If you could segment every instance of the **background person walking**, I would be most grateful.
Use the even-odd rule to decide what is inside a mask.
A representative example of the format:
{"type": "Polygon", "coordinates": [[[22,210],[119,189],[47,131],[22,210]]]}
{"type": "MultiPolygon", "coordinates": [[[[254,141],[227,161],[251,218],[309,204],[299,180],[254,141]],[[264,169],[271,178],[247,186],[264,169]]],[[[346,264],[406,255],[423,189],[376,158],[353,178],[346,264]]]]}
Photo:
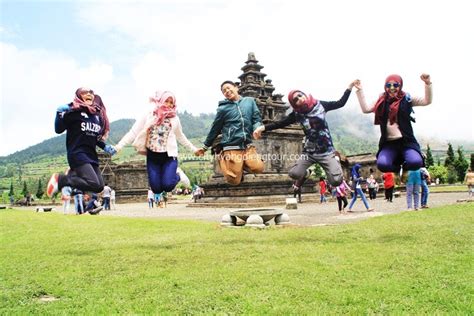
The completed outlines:
{"type": "Polygon", "coordinates": [[[348,212],[353,212],[352,209],[353,206],[356,201],[358,196],[360,196],[368,212],[374,211],[374,209],[369,206],[368,202],[364,193],[362,189],[361,183],[363,179],[360,175],[359,170],[361,166],[360,164],[355,164],[351,171],[351,176],[353,184],[353,188],[354,192],[353,197],[350,203],[348,212]]]}
{"type": "Polygon", "coordinates": [[[416,211],[419,209],[420,199],[420,191],[422,179],[421,174],[420,168],[416,170],[409,170],[408,173],[406,185],[406,192],[407,206],[408,210],[412,210],[412,205],[416,211]]]}

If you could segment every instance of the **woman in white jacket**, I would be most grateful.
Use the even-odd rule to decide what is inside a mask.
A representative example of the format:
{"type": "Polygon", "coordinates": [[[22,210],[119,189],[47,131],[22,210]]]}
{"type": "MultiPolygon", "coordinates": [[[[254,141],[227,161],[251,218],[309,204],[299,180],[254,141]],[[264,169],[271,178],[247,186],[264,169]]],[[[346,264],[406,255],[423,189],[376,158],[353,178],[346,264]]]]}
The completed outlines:
{"type": "Polygon", "coordinates": [[[179,174],[177,174],[178,164],[178,149],[177,140],[196,154],[198,150],[187,138],[182,131],[181,124],[176,112],[176,99],[173,93],[167,91],[163,92],[155,92],[154,96],[150,97],[150,102],[155,107],[140,119],[136,121],[130,130],[120,141],[115,147],[118,152],[126,145],[131,143],[136,149],[138,153],[143,154],[147,156],[147,168],[149,184],[154,193],[168,192],[172,191],[180,180],[179,174]]]}

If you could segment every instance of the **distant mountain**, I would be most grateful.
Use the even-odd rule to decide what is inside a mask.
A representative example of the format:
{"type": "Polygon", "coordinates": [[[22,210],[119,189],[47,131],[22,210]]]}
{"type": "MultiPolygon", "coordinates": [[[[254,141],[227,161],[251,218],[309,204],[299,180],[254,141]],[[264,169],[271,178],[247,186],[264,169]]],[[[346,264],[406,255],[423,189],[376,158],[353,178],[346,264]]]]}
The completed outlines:
{"type": "MultiPolygon", "coordinates": [[[[328,123],[336,149],[347,155],[377,151],[377,145],[380,134],[378,128],[374,126],[372,121],[369,116],[362,116],[358,113],[343,111],[328,112],[327,118],[328,123]]],[[[33,163],[41,160],[45,158],[54,158],[60,156],[65,156],[66,152],[65,143],[65,134],[48,139],[40,143],[5,157],[0,157],[0,164],[6,164],[10,163],[19,164],[33,163]]],[[[190,139],[198,139],[202,140],[207,134],[216,114],[202,114],[195,116],[185,111],[179,114],[184,134],[190,139]]],[[[126,132],[130,129],[134,122],[134,119],[121,119],[111,123],[111,132],[107,142],[111,144],[117,144],[126,132]]],[[[436,150],[443,151],[447,150],[447,141],[442,141],[418,137],[422,147],[425,150],[428,143],[432,150],[436,150]]],[[[459,146],[463,146],[464,150],[468,152],[474,151],[474,142],[461,142],[453,141],[451,143],[455,149],[459,146]]]]}
{"type": "MultiPolygon", "coordinates": [[[[25,149],[4,157],[0,157],[0,163],[5,164],[10,163],[23,164],[35,162],[47,157],[52,158],[65,155],[66,151],[65,143],[66,136],[65,133],[58,136],[46,140],[38,144],[29,147],[25,149]]],[[[187,112],[179,113],[179,114],[184,134],[189,138],[202,137],[206,135],[210,125],[214,118],[214,114],[201,114],[198,116],[194,116],[187,112]]],[[[134,119],[121,119],[111,123],[110,128],[111,131],[107,143],[113,144],[117,144],[120,140],[131,127],[135,121],[134,119]]]]}

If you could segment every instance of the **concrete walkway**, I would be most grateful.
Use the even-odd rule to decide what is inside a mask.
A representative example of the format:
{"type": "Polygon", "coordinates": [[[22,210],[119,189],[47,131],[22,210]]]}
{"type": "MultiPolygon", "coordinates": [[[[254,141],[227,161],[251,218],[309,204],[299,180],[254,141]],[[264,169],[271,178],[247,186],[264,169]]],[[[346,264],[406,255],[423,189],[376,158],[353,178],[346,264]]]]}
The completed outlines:
{"type": "MultiPolygon", "coordinates": [[[[339,224],[347,223],[372,217],[398,213],[403,211],[407,211],[406,196],[402,193],[401,197],[394,198],[393,203],[386,202],[381,196],[375,200],[369,201],[370,206],[376,210],[373,212],[367,212],[360,198],[354,205],[353,209],[354,213],[350,213],[346,215],[340,215],[337,206],[337,202],[330,202],[323,204],[311,202],[305,203],[303,198],[303,203],[298,204],[298,209],[285,211],[289,216],[292,224],[307,226],[313,226],[339,224]]],[[[100,212],[100,216],[118,216],[148,218],[167,219],[183,219],[200,220],[219,224],[223,215],[228,214],[230,211],[238,209],[218,208],[199,208],[185,207],[192,200],[177,200],[170,204],[165,208],[157,208],[149,209],[147,203],[141,203],[119,204],[116,205],[117,210],[105,211],[100,212]]],[[[453,193],[432,193],[429,197],[429,206],[433,207],[457,203],[457,200],[468,199],[467,192],[455,192],[453,193]]],[[[282,205],[270,208],[285,209],[285,202],[282,196],[282,205]]],[[[56,207],[56,211],[62,212],[62,207],[56,207]]],[[[472,206],[474,211],[474,203],[470,203],[472,206]]]]}

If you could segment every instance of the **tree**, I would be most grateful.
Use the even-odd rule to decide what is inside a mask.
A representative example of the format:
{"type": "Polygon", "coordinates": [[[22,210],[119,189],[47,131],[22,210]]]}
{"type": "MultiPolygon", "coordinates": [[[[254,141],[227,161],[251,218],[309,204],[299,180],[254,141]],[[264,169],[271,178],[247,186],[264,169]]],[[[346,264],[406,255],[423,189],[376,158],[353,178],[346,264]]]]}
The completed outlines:
{"type": "Polygon", "coordinates": [[[456,183],[457,179],[457,172],[454,166],[453,165],[449,165],[447,168],[447,173],[448,171],[447,177],[447,181],[449,184],[453,184],[456,183]]]}
{"type": "Polygon", "coordinates": [[[473,170],[474,170],[474,153],[471,153],[470,158],[470,169],[473,170]]]}
{"type": "Polygon", "coordinates": [[[10,187],[9,196],[14,196],[14,192],[13,181],[12,179],[10,187]]]}
{"type": "Polygon", "coordinates": [[[42,184],[41,177],[38,181],[38,186],[36,196],[39,199],[41,199],[44,193],[44,189],[42,184]]]}
{"type": "Polygon", "coordinates": [[[457,175],[457,180],[461,182],[463,181],[468,167],[469,167],[469,164],[467,160],[464,156],[464,154],[461,146],[459,146],[457,150],[457,152],[458,156],[454,162],[454,167],[456,171],[457,175]]]}
{"type": "Polygon", "coordinates": [[[446,167],[441,165],[434,165],[428,168],[430,175],[430,176],[433,182],[437,178],[439,179],[440,183],[444,183],[447,181],[448,177],[448,171],[446,167]]]}
{"type": "Polygon", "coordinates": [[[451,144],[452,143],[448,143],[447,157],[446,158],[444,163],[445,167],[452,166],[454,165],[455,160],[455,156],[453,148],[451,144]]]}
{"type": "Polygon", "coordinates": [[[425,162],[427,168],[434,165],[434,159],[429,145],[427,145],[426,157],[426,161],[425,162]]]}
{"type": "Polygon", "coordinates": [[[25,180],[23,183],[23,187],[22,194],[24,196],[26,196],[28,192],[27,184],[25,180]]]}

